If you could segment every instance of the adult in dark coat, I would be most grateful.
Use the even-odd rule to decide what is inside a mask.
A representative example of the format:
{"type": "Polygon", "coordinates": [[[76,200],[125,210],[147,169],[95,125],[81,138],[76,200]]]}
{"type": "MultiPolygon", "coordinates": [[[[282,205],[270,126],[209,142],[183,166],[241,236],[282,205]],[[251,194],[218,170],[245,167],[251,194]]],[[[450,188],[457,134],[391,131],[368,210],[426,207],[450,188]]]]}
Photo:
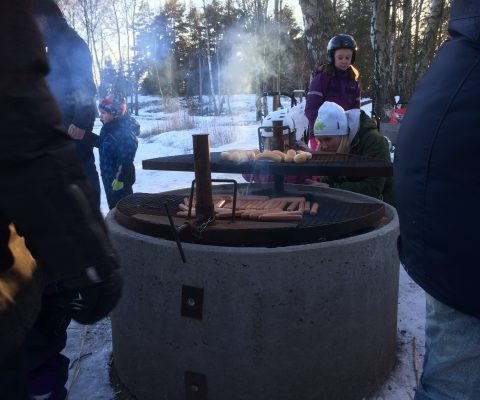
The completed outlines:
{"type": "MultiPolygon", "coordinates": [[[[120,295],[121,283],[117,271],[117,262],[109,241],[101,213],[96,205],[71,140],[60,128],[60,114],[44,80],[48,67],[41,35],[34,20],[30,0],[2,0],[0,4],[0,116],[0,180],[1,184],[0,207],[0,393],[1,399],[18,400],[30,399],[29,386],[27,381],[28,361],[25,338],[32,325],[41,326],[45,337],[54,337],[57,323],[46,311],[44,304],[54,305],[68,319],[72,317],[82,323],[93,323],[106,315],[114,307],[120,295]],[[49,293],[41,298],[44,287],[49,287],[49,293]]],[[[49,398],[59,398],[55,392],[49,398]]]]}
{"type": "Polygon", "coordinates": [[[69,134],[71,138],[76,139],[75,143],[77,152],[96,197],[98,204],[100,204],[100,186],[98,174],[95,165],[95,160],[92,144],[87,140],[83,140],[86,132],[91,132],[96,118],[96,105],[95,101],[96,89],[93,78],[92,69],[92,58],[88,47],[84,40],[69,26],[57,4],[52,0],[33,0],[34,12],[43,34],[47,49],[50,72],[47,77],[48,86],[59,106],[62,116],[62,127],[69,134]]]}
{"type": "Polygon", "coordinates": [[[449,23],[450,40],[444,43],[415,91],[399,133],[395,161],[395,189],[401,236],[399,247],[401,260],[410,276],[426,291],[427,305],[426,338],[426,354],[421,383],[415,399],[480,399],[480,386],[477,381],[480,374],[480,298],[479,292],[480,272],[478,261],[480,215],[480,159],[478,153],[480,146],[478,115],[478,89],[480,85],[480,3],[476,0],[454,0],[449,23]]]}

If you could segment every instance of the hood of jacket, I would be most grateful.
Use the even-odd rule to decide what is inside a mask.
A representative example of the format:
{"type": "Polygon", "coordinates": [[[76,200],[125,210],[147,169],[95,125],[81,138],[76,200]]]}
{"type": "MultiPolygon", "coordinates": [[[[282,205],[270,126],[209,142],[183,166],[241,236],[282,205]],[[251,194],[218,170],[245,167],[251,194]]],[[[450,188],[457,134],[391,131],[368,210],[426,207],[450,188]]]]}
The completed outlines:
{"type": "Polygon", "coordinates": [[[362,136],[364,136],[368,131],[373,130],[378,131],[377,126],[375,121],[371,118],[362,110],[360,110],[360,119],[359,128],[357,132],[353,138],[351,140],[351,147],[355,147],[359,142],[362,136]]]}
{"type": "Polygon", "coordinates": [[[480,46],[480,2],[477,0],[453,0],[449,24],[449,32],[453,39],[454,38],[462,37],[474,42],[477,42],[480,46]]]}

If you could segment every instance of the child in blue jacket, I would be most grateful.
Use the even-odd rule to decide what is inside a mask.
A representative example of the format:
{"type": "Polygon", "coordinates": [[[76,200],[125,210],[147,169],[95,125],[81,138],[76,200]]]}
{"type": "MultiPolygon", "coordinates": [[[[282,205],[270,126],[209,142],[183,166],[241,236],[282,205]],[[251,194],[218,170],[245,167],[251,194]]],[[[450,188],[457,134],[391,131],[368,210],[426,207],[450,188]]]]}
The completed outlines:
{"type": "Polygon", "coordinates": [[[132,187],[135,181],[135,172],[134,159],[138,145],[137,137],[140,132],[140,127],[137,121],[126,112],[126,103],[125,98],[120,98],[110,95],[102,100],[99,105],[100,119],[103,124],[98,141],[101,175],[108,203],[110,209],[114,208],[119,200],[128,195],[133,193],[132,187]]]}

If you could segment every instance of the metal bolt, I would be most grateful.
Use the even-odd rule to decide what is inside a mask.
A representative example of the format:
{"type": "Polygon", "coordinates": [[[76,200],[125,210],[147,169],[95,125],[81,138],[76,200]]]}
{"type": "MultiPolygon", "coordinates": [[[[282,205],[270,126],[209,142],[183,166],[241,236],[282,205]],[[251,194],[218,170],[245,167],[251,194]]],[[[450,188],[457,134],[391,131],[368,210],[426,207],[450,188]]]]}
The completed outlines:
{"type": "Polygon", "coordinates": [[[190,296],[187,300],[187,304],[192,307],[196,305],[195,299],[191,297],[190,296]]]}

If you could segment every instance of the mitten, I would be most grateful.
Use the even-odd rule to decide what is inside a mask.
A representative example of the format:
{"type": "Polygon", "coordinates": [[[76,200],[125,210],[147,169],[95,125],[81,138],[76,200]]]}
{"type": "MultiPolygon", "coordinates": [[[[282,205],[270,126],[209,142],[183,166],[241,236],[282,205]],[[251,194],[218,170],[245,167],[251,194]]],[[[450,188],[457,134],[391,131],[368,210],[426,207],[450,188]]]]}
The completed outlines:
{"type": "Polygon", "coordinates": [[[310,138],[309,141],[309,146],[312,151],[316,151],[318,147],[318,143],[316,139],[314,138],[310,138]]]}
{"type": "Polygon", "coordinates": [[[70,290],[64,293],[66,300],[66,313],[77,322],[81,324],[92,324],[106,317],[109,313],[116,305],[121,295],[122,287],[122,279],[117,271],[114,271],[105,279],[99,282],[76,289],[70,290]]]}
{"type": "Polygon", "coordinates": [[[125,184],[117,179],[114,179],[111,186],[114,191],[117,191],[123,189],[124,185],[125,184]]]}

